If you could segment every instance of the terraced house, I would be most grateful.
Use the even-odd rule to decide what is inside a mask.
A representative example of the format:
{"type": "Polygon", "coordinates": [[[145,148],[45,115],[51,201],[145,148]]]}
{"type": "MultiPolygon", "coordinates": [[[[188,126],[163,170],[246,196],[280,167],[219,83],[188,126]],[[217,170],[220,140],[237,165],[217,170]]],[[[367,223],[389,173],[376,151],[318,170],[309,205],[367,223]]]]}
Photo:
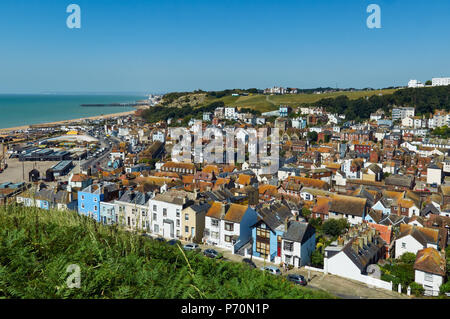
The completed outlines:
{"type": "Polygon", "coordinates": [[[149,225],[148,212],[148,204],[149,200],[153,197],[153,193],[151,192],[144,193],[132,190],[128,190],[122,194],[118,200],[114,201],[115,208],[115,213],[117,214],[119,223],[128,229],[141,230],[150,231],[149,225]]]}
{"type": "Polygon", "coordinates": [[[231,250],[234,253],[240,253],[240,250],[247,246],[251,239],[251,226],[255,224],[257,220],[257,214],[255,210],[246,205],[232,204],[217,202],[213,202],[205,218],[205,229],[203,241],[208,244],[231,250]]]}
{"type": "Polygon", "coordinates": [[[119,190],[118,186],[114,183],[104,182],[100,182],[102,183],[93,184],[78,192],[78,211],[79,213],[92,218],[99,222],[101,221],[100,214],[100,204],[102,201],[107,202],[116,199],[119,195],[119,190]]]}
{"type": "Polygon", "coordinates": [[[149,213],[149,229],[152,234],[168,239],[182,238],[182,211],[186,208],[194,204],[197,195],[195,193],[191,193],[184,191],[174,190],[170,190],[164,193],[156,195],[156,196],[148,201],[149,213]]]}

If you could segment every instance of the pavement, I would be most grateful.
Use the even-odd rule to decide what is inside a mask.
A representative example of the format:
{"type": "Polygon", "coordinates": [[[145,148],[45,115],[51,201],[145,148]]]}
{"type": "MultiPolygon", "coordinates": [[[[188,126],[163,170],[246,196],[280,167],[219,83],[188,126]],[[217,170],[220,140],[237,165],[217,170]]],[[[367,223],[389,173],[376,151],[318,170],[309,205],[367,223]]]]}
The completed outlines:
{"type": "MultiPolygon", "coordinates": [[[[345,278],[329,274],[308,270],[303,267],[286,271],[276,264],[258,259],[252,257],[252,260],[258,268],[264,266],[274,266],[280,268],[283,276],[290,274],[298,274],[303,275],[308,282],[306,287],[311,289],[324,291],[343,299],[409,299],[412,297],[392,291],[389,291],[384,289],[368,287],[366,284],[345,278]]],[[[242,262],[243,256],[232,254],[229,250],[223,249],[216,246],[200,245],[203,250],[209,248],[211,248],[223,254],[225,260],[236,262],[242,262]]],[[[184,244],[187,242],[181,242],[184,244]]]]}

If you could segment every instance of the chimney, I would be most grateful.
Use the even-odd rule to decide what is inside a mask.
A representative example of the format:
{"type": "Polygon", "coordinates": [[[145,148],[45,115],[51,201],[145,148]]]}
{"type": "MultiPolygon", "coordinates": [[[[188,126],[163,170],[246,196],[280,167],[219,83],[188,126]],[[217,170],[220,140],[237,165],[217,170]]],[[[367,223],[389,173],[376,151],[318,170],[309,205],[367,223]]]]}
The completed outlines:
{"type": "Polygon", "coordinates": [[[358,237],[358,242],[360,249],[363,249],[364,240],[363,237],[358,237]]]}
{"type": "Polygon", "coordinates": [[[356,240],[354,240],[352,244],[352,248],[357,255],[359,251],[359,247],[358,244],[356,240]]]}
{"type": "Polygon", "coordinates": [[[223,203],[222,202],[221,209],[221,218],[223,218],[225,216],[227,208],[226,209],[227,204],[223,203]]]}

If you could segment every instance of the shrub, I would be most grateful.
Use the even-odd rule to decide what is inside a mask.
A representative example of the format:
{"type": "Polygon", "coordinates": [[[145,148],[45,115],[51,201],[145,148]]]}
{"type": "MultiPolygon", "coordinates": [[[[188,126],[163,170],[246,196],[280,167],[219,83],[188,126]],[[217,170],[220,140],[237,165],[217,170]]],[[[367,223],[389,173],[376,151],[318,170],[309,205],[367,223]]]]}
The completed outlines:
{"type": "Polygon", "coordinates": [[[416,254],[408,252],[407,252],[400,256],[400,261],[406,264],[414,264],[416,259],[416,254]]]}
{"type": "Polygon", "coordinates": [[[415,282],[410,283],[411,293],[417,296],[422,296],[424,292],[424,290],[423,286],[415,282]]]}

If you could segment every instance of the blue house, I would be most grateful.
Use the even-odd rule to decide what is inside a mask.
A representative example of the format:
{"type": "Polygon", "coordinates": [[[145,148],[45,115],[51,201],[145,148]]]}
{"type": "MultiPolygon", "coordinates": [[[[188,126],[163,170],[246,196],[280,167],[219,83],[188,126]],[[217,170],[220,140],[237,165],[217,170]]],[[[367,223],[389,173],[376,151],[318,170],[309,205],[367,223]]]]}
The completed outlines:
{"type": "Polygon", "coordinates": [[[116,205],[112,202],[107,202],[101,201],[100,204],[100,220],[103,224],[110,225],[117,224],[118,222],[118,214],[116,214],[116,205]]]}
{"type": "Polygon", "coordinates": [[[117,185],[113,183],[103,182],[104,183],[90,185],[81,191],[78,192],[78,211],[79,213],[92,218],[99,222],[101,221],[100,214],[100,204],[102,201],[107,202],[112,200],[118,198],[119,192],[117,185]]]}
{"type": "Polygon", "coordinates": [[[252,249],[252,253],[253,257],[264,259],[276,263],[281,262],[282,252],[282,237],[285,231],[285,227],[287,222],[293,215],[288,207],[279,203],[257,207],[258,221],[252,227],[252,236],[253,240],[252,249]]]}

